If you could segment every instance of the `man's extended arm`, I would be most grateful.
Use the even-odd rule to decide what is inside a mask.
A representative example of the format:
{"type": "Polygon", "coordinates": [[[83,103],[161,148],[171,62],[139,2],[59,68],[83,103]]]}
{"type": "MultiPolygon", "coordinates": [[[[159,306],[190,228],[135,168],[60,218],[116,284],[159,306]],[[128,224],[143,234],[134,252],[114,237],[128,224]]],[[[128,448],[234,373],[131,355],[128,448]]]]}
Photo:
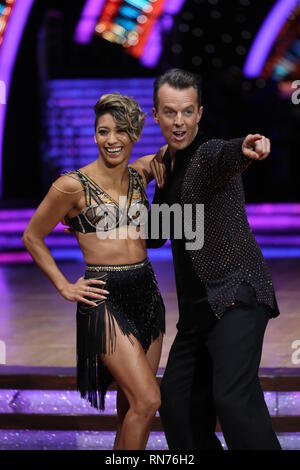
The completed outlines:
{"type": "MultiPolygon", "coordinates": [[[[264,160],[270,154],[270,140],[264,136],[257,134],[249,134],[244,138],[232,139],[228,141],[212,140],[208,141],[203,147],[210,145],[211,148],[216,148],[216,152],[210,152],[210,155],[203,155],[207,157],[205,163],[205,169],[210,178],[221,177],[223,181],[230,178],[235,175],[243,172],[248,167],[252,160],[264,160]]],[[[151,179],[155,177],[158,188],[163,188],[165,175],[165,166],[163,162],[163,156],[166,150],[167,146],[163,146],[156,155],[149,160],[149,171],[152,175],[151,179]]],[[[201,167],[201,172],[204,170],[201,167]]]]}
{"type": "Polygon", "coordinates": [[[263,160],[270,154],[270,140],[259,134],[250,134],[243,138],[232,139],[228,141],[216,140],[212,140],[203,145],[199,153],[199,157],[201,164],[199,168],[203,179],[210,183],[217,185],[228,181],[234,176],[243,172],[253,160],[263,160]]]}

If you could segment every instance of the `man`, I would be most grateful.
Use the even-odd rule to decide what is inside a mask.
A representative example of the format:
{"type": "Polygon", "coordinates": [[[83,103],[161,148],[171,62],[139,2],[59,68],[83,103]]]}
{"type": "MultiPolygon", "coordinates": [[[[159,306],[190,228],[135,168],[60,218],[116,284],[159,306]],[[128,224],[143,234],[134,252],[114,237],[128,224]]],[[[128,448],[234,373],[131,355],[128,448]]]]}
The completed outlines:
{"type": "MultiPolygon", "coordinates": [[[[202,249],[186,250],[186,239],[177,239],[171,233],[171,240],[179,308],[178,332],[171,348],[164,376],[161,384],[162,404],[160,412],[168,444],[171,450],[186,449],[223,449],[215,433],[216,419],[218,416],[228,449],[281,449],[273,429],[258,376],[264,332],[269,318],[279,315],[271,278],[263,257],[248,224],[245,208],[241,174],[253,160],[262,160],[270,154],[270,143],[268,139],[258,134],[228,141],[216,140],[206,141],[198,127],[203,111],[200,85],[196,75],[177,69],[172,69],[157,79],[154,85],[154,119],[160,126],[168,145],[165,155],[158,154],[151,164],[151,168],[156,177],[157,184],[153,203],[166,203],[170,206],[178,202],[183,208],[185,204],[204,204],[204,243],[202,249]]],[[[148,246],[157,246],[162,243],[149,240],[148,246]]],[[[193,217],[190,222],[194,227],[195,221],[193,217]]]]}

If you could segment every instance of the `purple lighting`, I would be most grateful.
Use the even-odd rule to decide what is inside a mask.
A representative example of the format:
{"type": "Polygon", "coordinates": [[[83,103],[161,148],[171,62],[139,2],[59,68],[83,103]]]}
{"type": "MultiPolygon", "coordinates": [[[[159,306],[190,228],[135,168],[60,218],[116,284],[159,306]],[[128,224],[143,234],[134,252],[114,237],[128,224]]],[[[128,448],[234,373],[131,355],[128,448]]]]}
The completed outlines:
{"type": "Polygon", "coordinates": [[[83,44],[88,44],[90,41],[94,32],[98,17],[100,16],[102,10],[106,0],[87,0],[85,5],[82,11],[80,19],[75,32],[75,38],[76,42],[83,44]]]}
{"type": "MultiPolygon", "coordinates": [[[[24,220],[20,221],[10,221],[0,222],[0,232],[1,234],[8,233],[25,232],[24,231],[28,223],[28,220],[24,220]]],[[[53,230],[53,232],[58,232],[63,233],[65,228],[60,222],[53,230]]]]}
{"type": "Polygon", "coordinates": [[[166,1],[164,7],[163,12],[166,14],[172,15],[173,16],[178,14],[183,6],[185,2],[185,0],[168,0],[170,1],[166,1]]]}
{"type": "MultiPolygon", "coordinates": [[[[161,27],[168,29],[173,25],[172,17],[179,13],[186,0],[166,0],[163,9],[163,15],[168,17],[171,21],[164,22],[162,26],[159,22],[155,22],[151,33],[145,46],[141,59],[141,63],[147,67],[154,67],[158,62],[162,51],[161,36],[161,27]]],[[[98,17],[100,16],[106,0],[87,0],[80,17],[75,33],[75,41],[82,44],[87,44],[90,42],[96,26],[98,17]]]]}
{"type": "MultiPolygon", "coordinates": [[[[107,392],[105,405],[105,411],[101,412],[90,405],[86,400],[82,399],[77,391],[71,390],[19,390],[16,394],[16,390],[2,389],[0,392],[0,413],[11,414],[15,413],[48,415],[46,414],[63,415],[97,415],[99,416],[116,414],[116,392],[112,390],[107,392]]],[[[264,394],[266,403],[268,407],[271,416],[296,416],[299,414],[300,400],[300,391],[286,392],[265,391],[264,394]]],[[[156,416],[159,415],[157,411],[156,416]]]]}
{"type": "Polygon", "coordinates": [[[2,220],[7,221],[8,219],[12,219],[16,218],[20,220],[21,219],[25,219],[26,221],[29,217],[30,219],[34,213],[34,209],[10,209],[6,210],[0,210],[0,221],[2,220]]]}
{"type": "Polygon", "coordinates": [[[145,46],[143,53],[141,57],[141,63],[147,67],[154,67],[158,62],[162,51],[161,30],[162,27],[168,30],[172,25],[172,17],[179,13],[182,7],[186,0],[168,0],[164,2],[163,13],[163,17],[167,17],[170,18],[170,21],[165,21],[161,24],[156,21],[154,25],[151,33],[145,46]]]}
{"type": "Polygon", "coordinates": [[[299,0],[278,0],[264,21],[252,44],[249,54],[248,54],[244,68],[244,75],[251,78],[257,77],[261,74],[265,62],[276,38],[286,20],[291,12],[299,2],[299,0]]]}
{"type": "MultiPolygon", "coordinates": [[[[0,80],[4,82],[6,87],[6,101],[8,101],[9,89],[15,61],[19,45],[25,25],[33,3],[33,0],[17,0],[14,5],[7,27],[1,47],[0,58],[0,80]]],[[[4,131],[5,126],[6,106],[0,104],[0,198],[2,194],[2,151],[4,131]]]]}
{"type": "Polygon", "coordinates": [[[4,264],[2,263],[8,264],[13,263],[11,264],[20,263],[31,263],[33,262],[31,256],[26,252],[16,253],[18,252],[14,253],[0,253],[0,264],[4,264]]]}
{"type": "Polygon", "coordinates": [[[269,215],[290,214],[288,215],[296,214],[300,215],[300,203],[266,203],[254,204],[250,203],[252,204],[247,204],[246,208],[247,210],[247,214],[265,215],[269,215]]]}
{"type": "Polygon", "coordinates": [[[161,39],[161,33],[160,26],[157,21],[154,25],[148,40],[146,44],[142,55],[140,61],[144,66],[149,67],[154,67],[159,60],[161,53],[162,48],[161,39]]]}
{"type": "Polygon", "coordinates": [[[273,230],[277,229],[284,230],[299,229],[300,225],[300,217],[295,216],[283,215],[278,216],[272,215],[273,216],[253,215],[249,215],[248,218],[250,225],[253,230],[258,230],[262,229],[267,230],[273,230]]]}

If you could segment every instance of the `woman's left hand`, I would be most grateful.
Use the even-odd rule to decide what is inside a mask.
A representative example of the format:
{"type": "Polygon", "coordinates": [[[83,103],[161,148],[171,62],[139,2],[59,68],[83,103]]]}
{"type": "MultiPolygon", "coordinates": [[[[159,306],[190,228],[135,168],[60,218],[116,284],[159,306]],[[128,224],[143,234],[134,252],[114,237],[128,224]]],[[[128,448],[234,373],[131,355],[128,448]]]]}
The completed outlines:
{"type": "Polygon", "coordinates": [[[66,283],[60,291],[60,294],[67,300],[71,301],[84,303],[91,306],[98,306],[95,302],[97,300],[106,300],[108,291],[104,289],[106,283],[104,281],[96,279],[85,279],[81,277],[74,283],[66,283]],[[94,301],[88,300],[85,296],[95,300],[94,301]]]}

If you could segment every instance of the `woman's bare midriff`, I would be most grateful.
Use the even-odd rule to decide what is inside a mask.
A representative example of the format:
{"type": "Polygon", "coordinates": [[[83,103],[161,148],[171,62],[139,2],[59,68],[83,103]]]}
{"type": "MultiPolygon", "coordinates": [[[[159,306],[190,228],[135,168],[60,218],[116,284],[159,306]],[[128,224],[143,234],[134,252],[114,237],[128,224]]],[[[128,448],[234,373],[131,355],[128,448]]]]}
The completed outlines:
{"type": "Polygon", "coordinates": [[[84,258],[85,264],[104,265],[108,265],[131,264],[143,261],[147,257],[146,240],[141,238],[133,239],[128,235],[125,239],[126,234],[126,227],[124,227],[122,233],[124,239],[120,239],[120,230],[106,232],[107,238],[101,239],[99,233],[89,233],[85,234],[76,232],[76,236],[84,258]],[[108,236],[112,236],[114,232],[115,238],[113,239],[108,238],[108,236]]]}

